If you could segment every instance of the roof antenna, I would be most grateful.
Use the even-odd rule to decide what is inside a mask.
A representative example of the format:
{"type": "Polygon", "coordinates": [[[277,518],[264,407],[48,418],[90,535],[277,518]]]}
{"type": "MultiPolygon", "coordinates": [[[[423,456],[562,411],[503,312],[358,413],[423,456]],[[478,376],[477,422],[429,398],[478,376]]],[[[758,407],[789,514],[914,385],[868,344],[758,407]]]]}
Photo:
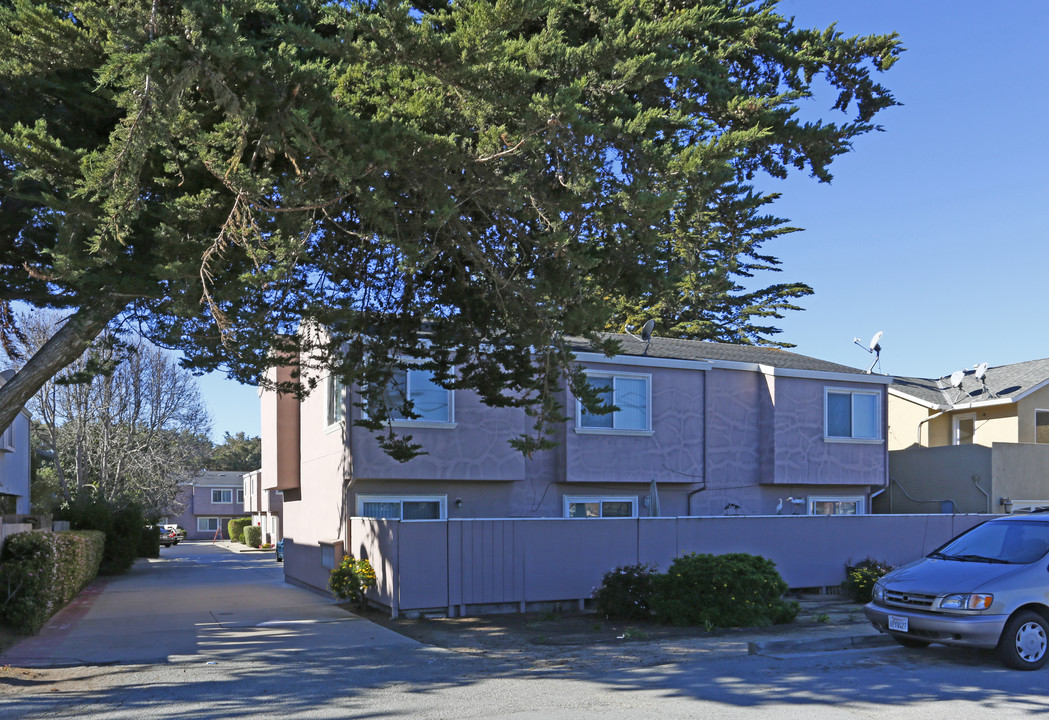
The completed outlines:
{"type": "Polygon", "coordinates": [[[960,389],[966,373],[962,370],[959,370],[952,373],[949,378],[950,385],[961,392],[963,398],[965,393],[960,389]]]}
{"type": "Polygon", "coordinates": [[[625,330],[626,334],[639,341],[645,343],[645,348],[641,355],[647,355],[648,348],[651,340],[655,324],[655,319],[649,319],[642,328],[640,336],[635,335],[628,331],[633,327],[630,326],[625,330]]]}
{"type": "Polygon", "coordinates": [[[988,363],[985,362],[974,365],[975,373],[975,377],[981,382],[984,392],[992,397],[997,398],[997,394],[992,392],[987,388],[986,375],[988,368],[988,363]]]}
{"type": "Polygon", "coordinates": [[[859,338],[854,338],[854,343],[868,352],[875,355],[875,359],[870,364],[864,371],[865,374],[871,374],[875,366],[878,366],[880,371],[880,353],[881,349],[880,341],[883,335],[883,331],[878,331],[873,337],[868,345],[865,347],[859,338]]]}

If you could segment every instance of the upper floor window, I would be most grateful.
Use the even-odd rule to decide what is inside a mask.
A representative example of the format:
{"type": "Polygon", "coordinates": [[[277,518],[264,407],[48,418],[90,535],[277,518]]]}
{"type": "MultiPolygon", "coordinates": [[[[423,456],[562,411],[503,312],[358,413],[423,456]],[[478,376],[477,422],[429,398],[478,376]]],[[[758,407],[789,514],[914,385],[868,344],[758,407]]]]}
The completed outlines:
{"type": "Polygon", "coordinates": [[[13,452],[15,449],[15,441],[14,436],[15,424],[13,421],[0,435],[0,452],[13,452]]]}
{"type": "Polygon", "coordinates": [[[569,518],[630,518],[637,517],[637,498],[628,496],[623,497],[603,496],[564,496],[564,517],[569,518]]]}
{"type": "Polygon", "coordinates": [[[876,392],[841,390],[833,390],[827,389],[825,399],[825,435],[829,438],[877,440],[881,438],[880,425],[880,393],[876,392]]]}
{"type": "Polygon", "coordinates": [[[447,518],[447,496],[391,496],[361,495],[357,497],[358,516],[365,517],[396,519],[408,521],[413,520],[438,520],[447,518]]]}
{"type": "Polygon", "coordinates": [[[233,489],[214,489],[211,491],[212,499],[212,503],[233,503],[233,489]]]}
{"type": "Polygon", "coordinates": [[[452,392],[437,384],[431,371],[413,368],[409,369],[394,369],[391,383],[386,389],[386,401],[391,421],[411,422],[452,423],[453,419],[452,392]],[[416,417],[410,417],[403,411],[407,400],[412,402],[412,412],[416,417]]]}
{"type": "Polygon", "coordinates": [[[577,428],[588,430],[627,431],[651,431],[651,376],[635,374],[600,374],[592,373],[587,375],[589,384],[596,392],[603,405],[616,407],[612,412],[601,414],[591,413],[577,400],[577,428]]]}
{"type": "Polygon", "coordinates": [[[344,386],[341,378],[337,376],[333,375],[328,377],[327,388],[326,411],[326,426],[333,426],[341,422],[344,417],[344,386]]]}
{"type": "Polygon", "coordinates": [[[1049,410],[1035,410],[1035,442],[1041,444],[1049,444],[1049,410]]]}
{"type": "Polygon", "coordinates": [[[974,444],[976,431],[976,417],[975,413],[954,416],[952,425],[953,427],[952,444],[957,445],[963,445],[974,444]]]}
{"type": "Polygon", "coordinates": [[[243,504],[245,495],[243,489],[237,489],[237,498],[236,502],[239,504],[243,504]]]}

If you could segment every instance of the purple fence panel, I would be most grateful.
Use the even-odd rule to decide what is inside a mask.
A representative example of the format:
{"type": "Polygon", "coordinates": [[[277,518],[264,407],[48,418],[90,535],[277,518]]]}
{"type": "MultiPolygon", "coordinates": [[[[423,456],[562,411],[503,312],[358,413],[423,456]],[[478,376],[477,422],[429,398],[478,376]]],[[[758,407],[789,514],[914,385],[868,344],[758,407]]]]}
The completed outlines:
{"type": "Polygon", "coordinates": [[[526,602],[556,601],[589,598],[606,571],[619,565],[637,563],[637,519],[567,519],[562,520],[517,520],[519,531],[523,533],[525,592],[522,600],[526,602]]]}
{"type": "Polygon", "coordinates": [[[398,588],[398,606],[403,609],[414,608],[440,608],[449,606],[448,549],[448,522],[401,522],[399,528],[398,588]]]}

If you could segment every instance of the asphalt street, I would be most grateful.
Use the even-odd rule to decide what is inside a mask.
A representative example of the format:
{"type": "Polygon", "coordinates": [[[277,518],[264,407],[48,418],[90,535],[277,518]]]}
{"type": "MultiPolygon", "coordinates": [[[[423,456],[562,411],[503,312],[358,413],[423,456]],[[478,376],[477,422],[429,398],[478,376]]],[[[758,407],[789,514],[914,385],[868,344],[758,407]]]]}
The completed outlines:
{"type": "Polygon", "coordinates": [[[281,567],[268,555],[237,555],[211,545],[182,545],[161,551],[161,560],[138,563],[130,573],[98,584],[55,618],[41,634],[10,649],[0,661],[0,718],[158,719],[281,718],[736,718],[762,716],[812,720],[853,717],[946,718],[993,711],[996,718],[1020,718],[1049,712],[1045,691],[1049,670],[1027,673],[1004,670],[990,653],[935,647],[917,651],[883,645],[842,651],[748,654],[748,636],[685,647],[674,662],[614,666],[510,663],[425,646],[342,611],[326,596],[283,583],[281,567]]]}

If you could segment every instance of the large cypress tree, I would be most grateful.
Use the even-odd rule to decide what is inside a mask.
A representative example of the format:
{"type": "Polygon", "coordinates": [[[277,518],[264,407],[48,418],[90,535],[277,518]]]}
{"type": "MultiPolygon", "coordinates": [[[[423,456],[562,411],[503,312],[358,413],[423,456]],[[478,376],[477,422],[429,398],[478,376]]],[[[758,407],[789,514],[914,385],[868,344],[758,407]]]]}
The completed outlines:
{"type": "MultiPolygon", "coordinates": [[[[676,325],[714,323],[741,296],[725,286],[733,276],[769,261],[757,248],[781,226],[754,219],[762,203],[745,186],[755,172],[781,175],[793,167],[826,179],[829,165],[893,98],[871,75],[892,65],[901,49],[894,35],[847,39],[834,31],[798,29],[769,2],[653,0],[468,0],[455,2],[194,0],[85,0],[75,3],[4,0],[0,8],[0,298],[68,311],[67,324],[0,391],[0,425],[111,322],[135,322],[151,340],[183,350],[193,368],[227,367],[239,380],[256,381],[264,368],[290,352],[362,384],[369,395],[369,424],[378,430],[386,413],[382,388],[397,361],[421,359],[447,384],[476,389],[490,404],[521,404],[536,414],[539,429],[559,415],[552,390],[563,380],[577,381],[562,337],[595,334],[619,313],[643,313],[679,294],[676,325]],[[843,122],[803,121],[794,114],[818,77],[837,91],[843,122]]],[[[754,299],[765,309],[805,291],[803,286],[782,286],[754,299]]],[[[18,333],[7,321],[0,337],[18,333]]]]}

